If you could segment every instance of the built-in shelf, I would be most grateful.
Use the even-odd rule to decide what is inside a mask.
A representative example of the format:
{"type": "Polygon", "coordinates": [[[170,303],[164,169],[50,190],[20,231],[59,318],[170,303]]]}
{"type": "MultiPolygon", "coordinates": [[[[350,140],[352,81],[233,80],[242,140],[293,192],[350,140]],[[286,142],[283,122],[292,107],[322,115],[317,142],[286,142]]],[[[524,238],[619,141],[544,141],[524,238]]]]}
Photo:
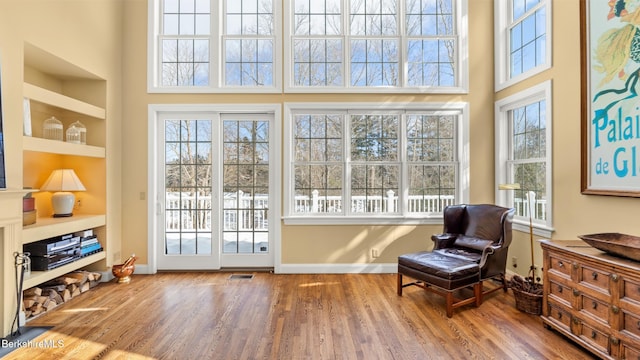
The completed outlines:
{"type": "Polygon", "coordinates": [[[55,218],[51,217],[45,218],[38,218],[35,224],[24,226],[22,231],[23,239],[23,244],[25,244],[53,237],[102,226],[106,224],[106,215],[89,215],[77,214],[70,217],[55,218]]]}
{"type": "Polygon", "coordinates": [[[106,113],[105,109],[81,101],[43,88],[28,83],[24,83],[24,87],[23,91],[24,97],[43,103],[58,107],[63,109],[90,116],[99,119],[106,119],[106,113]]]}
{"type": "Polygon", "coordinates": [[[60,141],[27,136],[23,136],[23,149],[25,150],[50,153],[54,154],[82,156],[100,158],[104,158],[106,153],[105,148],[96,146],[76,144],[60,141]]]}
{"type": "Polygon", "coordinates": [[[28,289],[35,286],[81,268],[92,264],[105,258],[107,254],[103,251],[79,259],[73,262],[51,270],[45,271],[31,271],[30,276],[24,278],[23,288],[28,289]]]}

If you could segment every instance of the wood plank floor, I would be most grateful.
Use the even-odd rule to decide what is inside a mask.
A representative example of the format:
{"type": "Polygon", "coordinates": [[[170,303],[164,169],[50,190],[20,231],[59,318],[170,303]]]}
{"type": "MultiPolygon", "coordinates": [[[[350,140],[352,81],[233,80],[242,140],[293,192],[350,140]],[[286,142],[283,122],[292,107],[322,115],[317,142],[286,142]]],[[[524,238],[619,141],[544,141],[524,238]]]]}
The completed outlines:
{"type": "Polygon", "coordinates": [[[28,322],[28,326],[47,325],[55,327],[35,339],[36,343],[56,345],[48,348],[18,348],[3,359],[292,359],[584,359],[592,356],[554,331],[545,329],[538,317],[519,312],[515,307],[512,293],[497,292],[488,296],[480,308],[470,306],[456,309],[451,320],[445,316],[443,298],[415,287],[406,288],[402,297],[396,295],[396,274],[302,275],[278,275],[256,272],[253,279],[231,280],[226,272],[188,272],[151,275],[135,275],[130,284],[104,283],[46,314],[28,322]]]}

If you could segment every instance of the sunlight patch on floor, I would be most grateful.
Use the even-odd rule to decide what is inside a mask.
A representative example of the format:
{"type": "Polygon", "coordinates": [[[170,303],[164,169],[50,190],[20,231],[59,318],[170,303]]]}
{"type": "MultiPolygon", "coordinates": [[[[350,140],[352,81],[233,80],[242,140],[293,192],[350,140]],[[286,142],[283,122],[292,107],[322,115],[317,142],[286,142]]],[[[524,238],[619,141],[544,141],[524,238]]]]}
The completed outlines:
{"type": "Polygon", "coordinates": [[[100,307],[96,308],[86,308],[70,309],[62,310],[62,312],[71,313],[91,312],[96,311],[105,311],[109,310],[109,308],[103,307],[100,307]]]}
{"type": "Polygon", "coordinates": [[[308,287],[325,286],[334,285],[338,285],[341,283],[337,282],[313,282],[315,283],[310,283],[300,284],[299,287],[308,287]]]}

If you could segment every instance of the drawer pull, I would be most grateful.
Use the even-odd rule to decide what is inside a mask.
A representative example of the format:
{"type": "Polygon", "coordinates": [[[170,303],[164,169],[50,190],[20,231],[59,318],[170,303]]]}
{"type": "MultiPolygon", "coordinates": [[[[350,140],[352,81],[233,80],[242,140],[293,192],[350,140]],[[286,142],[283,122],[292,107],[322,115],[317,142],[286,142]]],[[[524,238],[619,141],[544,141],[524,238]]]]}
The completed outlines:
{"type": "Polygon", "coordinates": [[[558,261],[558,265],[561,269],[562,268],[564,267],[564,263],[562,261],[558,261]]]}
{"type": "Polygon", "coordinates": [[[574,324],[578,325],[580,324],[580,320],[577,318],[575,317],[572,319],[574,324]]]}
{"type": "Polygon", "coordinates": [[[637,323],[637,327],[640,331],[640,321],[638,321],[637,323]]]}
{"type": "Polygon", "coordinates": [[[598,273],[597,272],[593,272],[592,275],[593,280],[597,280],[598,276],[598,273]]]}
{"type": "Polygon", "coordinates": [[[563,292],[563,287],[560,285],[558,285],[558,292],[561,293],[563,292]]]}
{"type": "Polygon", "coordinates": [[[593,301],[592,303],[592,307],[594,310],[598,308],[597,307],[598,305],[596,301],[593,301]]]}
{"type": "Polygon", "coordinates": [[[578,263],[574,262],[573,261],[573,265],[572,263],[574,269],[578,269],[578,263]]]}
{"type": "Polygon", "coordinates": [[[592,330],[591,334],[591,338],[594,339],[596,338],[597,334],[595,330],[592,330]]]}
{"type": "Polygon", "coordinates": [[[620,277],[616,274],[611,274],[611,276],[610,276],[612,281],[617,282],[619,278],[620,277]]]}
{"type": "Polygon", "coordinates": [[[619,339],[618,339],[614,337],[612,337],[611,339],[610,337],[610,342],[614,345],[618,345],[619,343],[619,339]]]}
{"type": "Polygon", "coordinates": [[[574,288],[573,290],[573,294],[574,296],[578,296],[580,295],[580,291],[578,289],[574,288]]]}
{"type": "Polygon", "coordinates": [[[614,314],[618,314],[620,310],[619,307],[615,306],[612,306],[612,311],[614,314]]]}
{"type": "Polygon", "coordinates": [[[562,312],[558,311],[557,317],[560,321],[562,318],[562,314],[563,316],[562,312]]]}

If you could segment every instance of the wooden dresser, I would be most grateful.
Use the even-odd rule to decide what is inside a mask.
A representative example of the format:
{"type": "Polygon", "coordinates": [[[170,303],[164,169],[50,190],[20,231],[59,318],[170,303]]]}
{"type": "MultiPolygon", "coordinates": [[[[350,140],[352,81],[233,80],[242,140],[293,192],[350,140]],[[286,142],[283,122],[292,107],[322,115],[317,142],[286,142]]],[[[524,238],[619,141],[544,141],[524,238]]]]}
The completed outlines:
{"type": "Polygon", "coordinates": [[[544,325],[558,331],[601,358],[610,359],[629,359],[640,360],[640,263],[610,255],[592,247],[580,240],[562,241],[542,240],[541,244],[543,251],[544,296],[543,301],[542,318],[544,325]]]}

